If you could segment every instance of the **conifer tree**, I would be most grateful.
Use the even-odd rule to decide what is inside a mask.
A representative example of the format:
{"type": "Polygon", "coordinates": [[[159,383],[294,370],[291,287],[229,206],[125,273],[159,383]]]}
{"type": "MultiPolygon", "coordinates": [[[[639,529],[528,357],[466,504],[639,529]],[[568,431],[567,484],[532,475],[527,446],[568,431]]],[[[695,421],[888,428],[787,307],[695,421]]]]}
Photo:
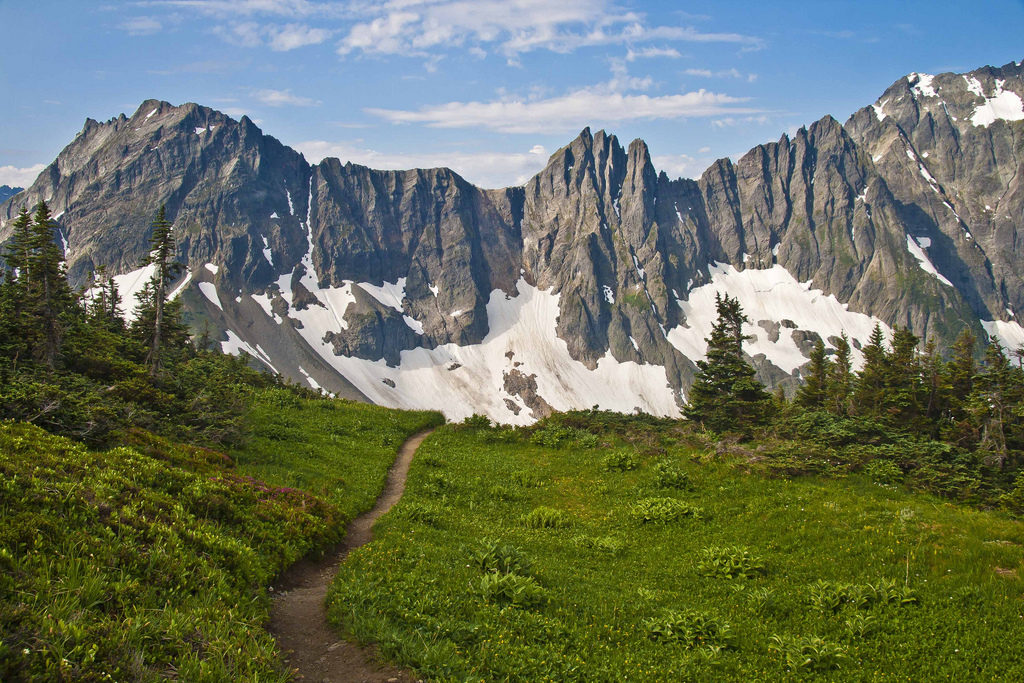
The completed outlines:
{"type": "Polygon", "coordinates": [[[987,450],[993,455],[1000,466],[1004,465],[1007,454],[1006,425],[1008,419],[1012,419],[1014,405],[1012,368],[997,337],[993,336],[986,350],[983,365],[974,377],[972,393],[968,401],[968,408],[981,431],[981,447],[987,450]]]}
{"type": "Polygon", "coordinates": [[[827,358],[826,349],[824,343],[819,337],[810,355],[810,366],[807,371],[805,381],[798,391],[795,400],[797,404],[805,408],[818,409],[825,407],[828,378],[832,370],[832,362],[827,358]]]}
{"type": "Polygon", "coordinates": [[[837,415],[844,416],[850,413],[849,403],[852,386],[852,368],[851,347],[847,336],[844,331],[836,345],[835,359],[832,363],[827,379],[826,392],[826,404],[829,410],[837,415]]]}
{"type": "Polygon", "coordinates": [[[879,324],[876,324],[867,343],[862,350],[864,363],[855,380],[854,400],[857,412],[861,415],[875,415],[880,414],[884,392],[884,381],[886,350],[884,344],[884,335],[879,324]]]}
{"type": "Polygon", "coordinates": [[[172,233],[173,225],[166,217],[165,206],[161,205],[152,223],[152,234],[150,240],[150,251],[142,265],[155,265],[155,272],[146,292],[153,309],[153,317],[149,329],[149,349],[146,361],[149,368],[150,376],[154,376],[159,372],[161,364],[161,348],[165,335],[165,319],[167,299],[167,286],[176,274],[179,265],[174,262],[174,242],[172,233]]]}
{"type": "Polygon", "coordinates": [[[765,422],[771,403],[770,397],[755,376],[755,370],[743,359],[742,342],[747,338],[742,331],[742,325],[750,320],[744,315],[737,299],[715,295],[718,318],[708,338],[707,359],[697,362],[698,373],[689,395],[689,403],[685,411],[686,417],[716,431],[735,431],[748,434],[750,429],[765,422]]]}

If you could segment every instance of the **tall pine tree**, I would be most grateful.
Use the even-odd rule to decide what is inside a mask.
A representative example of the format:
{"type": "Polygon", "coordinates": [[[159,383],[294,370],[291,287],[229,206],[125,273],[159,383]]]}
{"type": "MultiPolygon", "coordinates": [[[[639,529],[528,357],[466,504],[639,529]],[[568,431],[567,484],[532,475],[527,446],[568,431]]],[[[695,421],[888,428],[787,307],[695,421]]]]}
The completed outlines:
{"type": "Polygon", "coordinates": [[[726,295],[722,297],[716,294],[716,306],[718,318],[708,338],[707,359],[697,362],[698,373],[689,395],[689,402],[685,410],[686,417],[717,432],[732,431],[749,434],[751,429],[766,422],[772,399],[755,377],[755,370],[743,359],[742,342],[747,338],[742,331],[742,325],[750,321],[743,313],[738,300],[726,295]]]}

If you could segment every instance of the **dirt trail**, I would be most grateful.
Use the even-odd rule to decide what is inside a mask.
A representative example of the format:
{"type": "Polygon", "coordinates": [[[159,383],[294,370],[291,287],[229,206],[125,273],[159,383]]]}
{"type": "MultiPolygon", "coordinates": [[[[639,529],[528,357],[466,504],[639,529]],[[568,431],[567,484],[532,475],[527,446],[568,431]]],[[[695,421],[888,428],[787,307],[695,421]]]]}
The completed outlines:
{"type": "Polygon", "coordinates": [[[338,683],[406,683],[417,680],[410,672],[380,664],[375,660],[373,648],[363,648],[340,638],[327,623],[325,601],[328,588],[347,553],[369,542],[372,538],[372,525],[401,498],[412,459],[418,447],[432,430],[427,430],[411,437],[403,444],[395,461],[389,470],[384,490],[372,510],[351,521],[344,541],[320,561],[302,560],[291,567],[280,577],[275,588],[279,591],[272,605],[269,631],[276,639],[290,668],[297,670],[299,680],[338,683]]]}

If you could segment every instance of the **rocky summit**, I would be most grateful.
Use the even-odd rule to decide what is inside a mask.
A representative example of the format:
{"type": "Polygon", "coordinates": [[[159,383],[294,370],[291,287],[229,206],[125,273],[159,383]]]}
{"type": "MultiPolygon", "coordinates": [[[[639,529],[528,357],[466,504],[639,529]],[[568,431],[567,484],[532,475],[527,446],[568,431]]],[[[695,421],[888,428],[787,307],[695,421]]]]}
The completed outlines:
{"type": "Polygon", "coordinates": [[[383,172],[329,158],[313,166],[244,117],[239,121],[200,105],[145,101],[132,116],[87,124],[28,189],[0,199],[0,240],[6,240],[16,212],[45,199],[55,215],[72,282],[84,286],[99,265],[114,273],[128,312],[149,272],[138,267],[147,250],[151,219],[161,204],[174,221],[179,261],[187,267],[176,289],[196,330],[207,329],[232,353],[245,351],[265,367],[313,387],[390,406],[443,409],[451,419],[482,412],[503,423],[529,423],[556,409],[593,407],[677,415],[703,354],[719,291],[737,297],[750,320],[745,348],[764,383],[793,387],[817,339],[832,347],[845,332],[858,350],[877,322],[888,332],[900,325],[945,347],[966,326],[1013,349],[1024,343],[1016,312],[1024,310],[1024,83],[1022,62],[960,74],[910,74],[891,85],[878,100],[841,123],[829,116],[734,160],[719,159],[697,180],[669,178],[654,167],[646,143],[636,139],[625,148],[613,134],[585,129],[524,186],[495,190],[477,188],[447,168],[383,172]]]}

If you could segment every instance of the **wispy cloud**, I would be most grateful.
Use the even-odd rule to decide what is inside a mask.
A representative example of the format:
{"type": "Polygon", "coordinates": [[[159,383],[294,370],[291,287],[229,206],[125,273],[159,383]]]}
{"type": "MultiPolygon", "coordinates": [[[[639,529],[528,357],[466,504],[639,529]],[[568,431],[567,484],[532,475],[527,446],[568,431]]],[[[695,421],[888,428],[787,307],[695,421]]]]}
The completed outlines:
{"type": "Polygon", "coordinates": [[[457,47],[471,48],[478,54],[489,49],[513,59],[520,54],[541,49],[565,54],[582,47],[617,44],[633,45],[651,41],[722,42],[742,44],[747,47],[760,47],[760,39],[742,34],[702,32],[690,27],[648,25],[643,14],[619,10],[606,0],[567,0],[554,4],[547,0],[394,0],[390,2],[365,7],[366,19],[353,25],[339,43],[338,52],[342,55],[353,53],[423,55],[435,50],[457,47]]]}
{"type": "Polygon", "coordinates": [[[378,169],[400,170],[404,169],[449,167],[477,186],[495,188],[523,184],[544,167],[548,158],[545,148],[536,144],[528,152],[466,152],[457,150],[434,153],[414,154],[395,154],[381,152],[366,148],[357,142],[336,142],[321,140],[310,140],[291,145],[313,163],[329,157],[378,169]]]}
{"type": "Polygon", "coordinates": [[[681,54],[678,50],[671,48],[647,47],[638,49],[628,48],[625,60],[631,62],[643,58],[680,58],[681,54]]]}
{"type": "Polygon", "coordinates": [[[265,89],[252,91],[252,96],[258,101],[266,105],[275,107],[288,105],[305,107],[312,106],[316,106],[320,104],[319,100],[293,94],[290,89],[283,90],[265,89]]]}
{"type": "Polygon", "coordinates": [[[288,24],[280,28],[272,28],[268,29],[269,45],[274,51],[287,51],[310,45],[320,44],[331,37],[333,31],[321,28],[316,28],[301,24],[288,24]]]}
{"type": "Polygon", "coordinates": [[[312,2],[308,0],[137,0],[134,4],[141,6],[170,9],[190,10],[213,16],[231,17],[263,15],[297,18],[306,17],[353,17],[355,3],[343,2],[312,2]]]}
{"type": "Polygon", "coordinates": [[[631,94],[650,88],[652,79],[629,77],[622,65],[612,62],[613,78],[607,82],[574,90],[564,95],[526,97],[505,96],[489,101],[451,102],[408,110],[369,108],[365,112],[397,124],[421,124],[436,128],[483,128],[505,133],[529,133],[572,132],[590,124],[607,124],[636,120],[677,119],[692,117],[729,117],[760,113],[759,109],[746,106],[747,99],[701,90],[686,93],[663,95],[631,94]]]}
{"type": "Polygon", "coordinates": [[[31,185],[46,166],[46,164],[37,164],[32,166],[21,168],[12,165],[0,166],[0,185],[8,185],[14,187],[21,187],[26,188],[31,185]]]}
{"type": "Polygon", "coordinates": [[[710,78],[731,78],[745,80],[748,82],[754,82],[759,76],[754,73],[744,73],[734,68],[722,70],[713,71],[709,69],[693,68],[687,68],[684,73],[691,76],[710,78]]]}
{"type": "Polygon", "coordinates": [[[133,36],[145,36],[154,34],[162,30],[163,27],[160,21],[150,16],[140,16],[123,20],[117,27],[133,36]]]}

